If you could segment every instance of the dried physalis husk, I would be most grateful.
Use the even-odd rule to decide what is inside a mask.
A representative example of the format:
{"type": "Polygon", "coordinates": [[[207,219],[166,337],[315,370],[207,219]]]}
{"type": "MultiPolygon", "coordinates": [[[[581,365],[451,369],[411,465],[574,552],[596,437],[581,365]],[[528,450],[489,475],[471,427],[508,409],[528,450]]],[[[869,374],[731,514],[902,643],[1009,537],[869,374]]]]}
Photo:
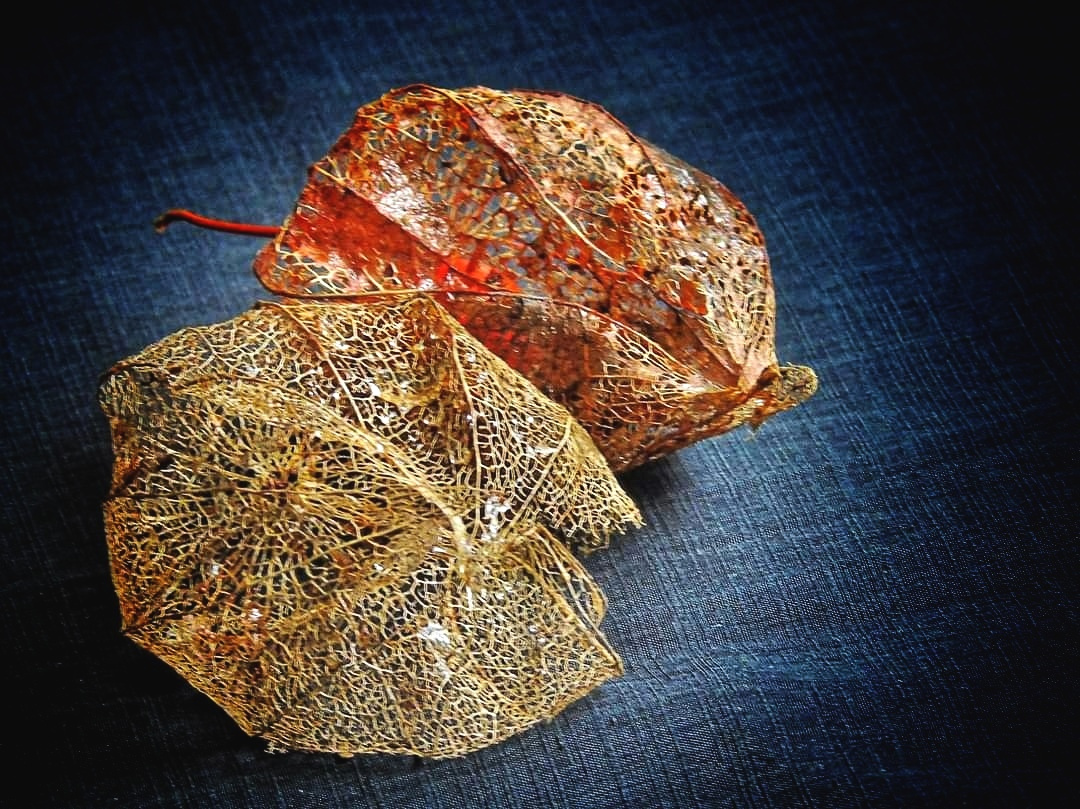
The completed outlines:
{"type": "Polygon", "coordinates": [[[267,738],[274,749],[456,756],[495,743],[557,712],[621,670],[621,662],[599,631],[605,600],[593,581],[556,534],[591,549],[639,518],[591,440],[571,416],[489,352],[429,298],[411,297],[354,304],[266,304],[225,323],[180,331],[115,366],[102,384],[101,403],[110,420],[117,459],[105,514],[110,557],[126,634],[163,659],[224,708],[247,733],[267,738]]]}
{"type": "Polygon", "coordinates": [[[450,91],[417,84],[391,92],[358,110],[353,125],[313,168],[292,217],[256,260],[256,273],[266,287],[283,296],[345,300],[376,290],[419,289],[436,296],[471,333],[579,419],[617,472],[745,423],[755,425],[811,396],[818,385],[813,371],[803,366],[779,366],[775,353],[774,294],[763,236],[745,206],[718,181],[636,136],[601,107],[563,94],[531,91],[502,92],[480,87],[450,91]]]}

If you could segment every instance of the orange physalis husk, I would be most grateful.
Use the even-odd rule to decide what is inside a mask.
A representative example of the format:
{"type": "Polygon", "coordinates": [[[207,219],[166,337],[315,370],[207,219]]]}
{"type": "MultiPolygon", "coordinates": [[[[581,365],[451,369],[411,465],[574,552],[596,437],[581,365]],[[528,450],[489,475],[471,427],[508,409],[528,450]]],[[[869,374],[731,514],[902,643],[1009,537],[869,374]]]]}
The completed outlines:
{"type": "Polygon", "coordinates": [[[273,292],[292,298],[355,300],[373,292],[420,290],[436,298],[481,342],[574,414],[618,472],[745,423],[753,425],[810,397],[818,384],[812,369],[778,364],[775,354],[774,294],[763,236],[743,204],[718,181],[639,138],[599,106],[563,94],[528,91],[502,92],[480,87],[452,91],[417,84],[391,92],[357,111],[354,124],[313,168],[292,215],[255,262],[258,278],[273,292]]]}

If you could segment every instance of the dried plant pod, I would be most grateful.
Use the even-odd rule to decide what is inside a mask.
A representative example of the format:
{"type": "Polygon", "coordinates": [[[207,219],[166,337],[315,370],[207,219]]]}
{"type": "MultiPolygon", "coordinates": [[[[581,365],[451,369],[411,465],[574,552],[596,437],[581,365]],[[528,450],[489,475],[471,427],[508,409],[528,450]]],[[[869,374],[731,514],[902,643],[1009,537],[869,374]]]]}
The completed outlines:
{"type": "Polygon", "coordinates": [[[267,738],[275,749],[457,756],[496,742],[556,713],[622,668],[598,627],[605,609],[603,594],[556,534],[591,549],[640,518],[591,440],[573,418],[476,341],[434,301],[414,296],[352,304],[266,304],[225,323],[179,331],[111,369],[99,394],[112,429],[116,460],[105,516],[111,563],[126,634],[159,656],[224,708],[247,733],[267,738]]]}
{"type": "Polygon", "coordinates": [[[477,338],[577,417],[618,472],[745,423],[755,425],[811,396],[818,384],[812,369],[778,364],[775,354],[774,294],[763,236],[746,208],[723,184],[639,138],[599,106],[566,95],[531,91],[502,92],[479,87],[453,91],[418,85],[393,91],[359,110],[352,126],[313,168],[293,214],[256,260],[256,274],[269,290],[287,297],[351,300],[376,291],[421,290],[436,297],[477,338]]]}
{"type": "Polygon", "coordinates": [[[316,166],[284,228],[224,222],[177,209],[161,216],[158,227],[179,219],[226,231],[272,237],[254,263],[261,283],[285,298],[222,324],[179,332],[116,366],[102,384],[101,401],[112,427],[116,459],[106,518],[111,563],[126,633],[169,663],[274,749],[456,756],[492,744],[550,716],[622,669],[599,629],[605,606],[602,594],[563,541],[588,551],[640,518],[612,475],[744,423],[754,426],[813,395],[818,381],[809,367],[779,365],[775,353],[775,303],[764,239],[744,205],[719,182],[637,137],[599,106],[561,94],[472,88],[453,91],[417,85],[396,90],[359,110],[353,125],[316,166]]]}

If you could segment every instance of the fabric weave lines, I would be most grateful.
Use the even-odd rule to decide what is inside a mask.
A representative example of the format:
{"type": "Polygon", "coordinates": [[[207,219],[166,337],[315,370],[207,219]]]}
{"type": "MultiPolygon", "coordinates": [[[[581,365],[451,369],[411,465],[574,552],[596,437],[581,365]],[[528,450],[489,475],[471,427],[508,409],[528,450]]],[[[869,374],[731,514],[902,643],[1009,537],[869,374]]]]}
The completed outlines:
{"type": "Polygon", "coordinates": [[[3,53],[3,334],[0,338],[0,600],[6,696],[26,709],[5,721],[0,753],[21,806],[242,807],[708,807],[1055,806],[1079,786],[1069,750],[1077,720],[1077,414],[1076,158],[1068,134],[1064,26],[1024,8],[950,8],[948,4],[633,2],[499,3],[191,3],[54,12],[40,3],[3,53]],[[765,234],[776,292],[776,355],[814,367],[822,386],[812,399],[761,427],[713,438],[621,476],[646,523],[582,563],[609,599],[603,633],[624,659],[625,673],[538,727],[463,759],[422,764],[397,756],[271,755],[168,667],[122,636],[100,514],[111,470],[108,427],[94,399],[102,372],[181,327],[226,321],[265,297],[250,269],[261,242],[177,227],[159,237],[149,223],[169,206],[275,225],[290,211],[311,163],[345,130],[358,106],[412,81],[446,87],[551,88],[602,104],[641,137],[716,177],[745,203],[765,234]]]}

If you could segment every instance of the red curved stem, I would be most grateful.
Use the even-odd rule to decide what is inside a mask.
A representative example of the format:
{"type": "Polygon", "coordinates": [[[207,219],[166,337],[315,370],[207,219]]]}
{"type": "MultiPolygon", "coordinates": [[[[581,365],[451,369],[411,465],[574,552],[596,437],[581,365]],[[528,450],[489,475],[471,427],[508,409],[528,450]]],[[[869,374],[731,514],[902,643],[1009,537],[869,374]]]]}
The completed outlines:
{"type": "Polygon", "coordinates": [[[281,227],[235,222],[206,217],[185,209],[171,209],[158,216],[154,221],[154,227],[159,233],[165,231],[173,222],[183,221],[199,227],[229,233],[262,237],[275,237],[279,232],[281,227]]]}

